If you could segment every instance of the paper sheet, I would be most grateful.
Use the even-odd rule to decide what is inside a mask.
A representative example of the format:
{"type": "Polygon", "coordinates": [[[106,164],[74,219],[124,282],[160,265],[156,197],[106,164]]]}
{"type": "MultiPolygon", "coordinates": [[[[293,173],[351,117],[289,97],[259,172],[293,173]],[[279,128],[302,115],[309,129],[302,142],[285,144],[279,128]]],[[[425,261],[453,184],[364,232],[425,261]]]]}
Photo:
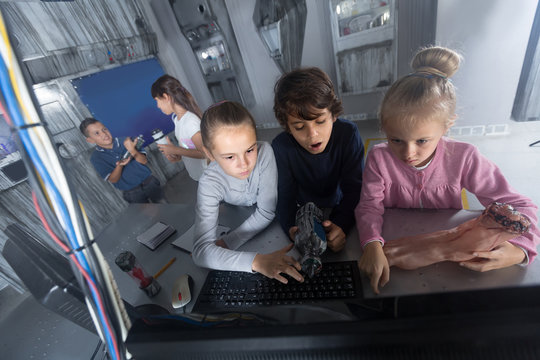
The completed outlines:
{"type": "MultiPolygon", "coordinates": [[[[173,245],[188,253],[192,253],[193,249],[194,241],[194,224],[188,230],[172,242],[172,246],[173,245]]],[[[231,229],[222,225],[218,225],[217,232],[217,238],[227,233],[231,229]]]]}

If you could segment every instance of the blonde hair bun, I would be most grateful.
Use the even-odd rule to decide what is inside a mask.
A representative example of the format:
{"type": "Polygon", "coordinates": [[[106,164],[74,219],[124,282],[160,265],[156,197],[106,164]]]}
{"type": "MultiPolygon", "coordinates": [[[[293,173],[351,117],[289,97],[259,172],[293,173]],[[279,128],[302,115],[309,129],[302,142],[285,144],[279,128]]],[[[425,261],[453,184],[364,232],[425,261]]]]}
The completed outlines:
{"type": "Polygon", "coordinates": [[[415,73],[424,73],[433,74],[445,78],[449,78],[453,76],[458,69],[462,58],[456,51],[444,47],[436,46],[420,49],[414,57],[411,63],[411,66],[415,73]]]}

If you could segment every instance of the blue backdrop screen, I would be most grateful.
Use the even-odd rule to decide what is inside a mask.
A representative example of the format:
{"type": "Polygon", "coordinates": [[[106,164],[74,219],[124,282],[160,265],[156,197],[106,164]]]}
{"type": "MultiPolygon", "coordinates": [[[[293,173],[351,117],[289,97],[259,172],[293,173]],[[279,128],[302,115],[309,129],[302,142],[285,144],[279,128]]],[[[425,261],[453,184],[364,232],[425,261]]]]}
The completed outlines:
{"type": "Polygon", "coordinates": [[[152,130],[158,128],[166,134],[172,131],[174,127],[171,117],[164,114],[157,108],[156,103],[150,92],[151,86],[156,79],[165,73],[156,58],[141,61],[70,80],[83,102],[88,108],[94,117],[108,127],[113,137],[131,136],[135,137],[143,133],[145,140],[144,147],[153,141],[151,134],[152,130]]]}

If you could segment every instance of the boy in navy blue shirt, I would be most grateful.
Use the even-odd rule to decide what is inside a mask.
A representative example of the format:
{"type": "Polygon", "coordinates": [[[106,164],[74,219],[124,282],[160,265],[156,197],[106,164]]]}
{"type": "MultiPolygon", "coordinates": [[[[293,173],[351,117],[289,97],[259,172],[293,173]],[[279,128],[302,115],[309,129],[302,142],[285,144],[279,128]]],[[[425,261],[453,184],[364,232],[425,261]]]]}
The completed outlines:
{"type": "Polygon", "coordinates": [[[128,137],[122,141],[118,138],[113,138],[107,128],[100,122],[93,118],[87,118],[81,122],[79,128],[85,137],[87,142],[96,144],[95,150],[92,154],[90,160],[94,167],[101,177],[111,183],[118,189],[122,191],[124,200],[130,203],[146,203],[151,202],[158,203],[166,203],[166,201],[158,179],[153,176],[151,170],[146,166],[147,162],[145,151],[138,151],[135,146],[136,142],[128,137]],[[130,155],[127,159],[121,160],[126,151],[129,151],[130,155]]]}
{"type": "Polygon", "coordinates": [[[354,210],[359,200],[361,187],[364,149],[357,126],[349,121],[337,117],[343,113],[341,101],[335,95],[332,82],[324,72],[316,67],[294,70],[282,76],[275,85],[274,111],[277,119],[286,130],[274,139],[272,143],[278,168],[278,201],[276,214],[284,231],[293,239],[297,229],[295,225],[295,216],[297,208],[310,201],[329,212],[329,216],[323,223],[326,233],[329,248],[336,252],[344,248],[346,235],[354,223],[354,210]]]}

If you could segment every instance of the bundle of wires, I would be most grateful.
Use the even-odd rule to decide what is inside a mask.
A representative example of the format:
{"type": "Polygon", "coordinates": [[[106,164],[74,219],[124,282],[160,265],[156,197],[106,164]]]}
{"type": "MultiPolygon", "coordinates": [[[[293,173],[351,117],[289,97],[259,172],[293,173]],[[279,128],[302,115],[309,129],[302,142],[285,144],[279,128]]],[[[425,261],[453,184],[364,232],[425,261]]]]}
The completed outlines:
{"type": "Polygon", "coordinates": [[[41,118],[33,93],[29,91],[29,83],[22,72],[17,58],[12,48],[2,14],[0,13],[0,84],[1,88],[0,111],[17,136],[19,150],[28,172],[28,177],[33,190],[33,201],[40,219],[52,239],[45,239],[53,249],[69,256],[72,268],[81,288],[85,294],[87,305],[99,335],[106,345],[111,359],[124,359],[129,357],[124,345],[130,323],[117,289],[111,271],[95,243],[84,209],[72,191],[67,177],[50,134],[41,118]]]}

